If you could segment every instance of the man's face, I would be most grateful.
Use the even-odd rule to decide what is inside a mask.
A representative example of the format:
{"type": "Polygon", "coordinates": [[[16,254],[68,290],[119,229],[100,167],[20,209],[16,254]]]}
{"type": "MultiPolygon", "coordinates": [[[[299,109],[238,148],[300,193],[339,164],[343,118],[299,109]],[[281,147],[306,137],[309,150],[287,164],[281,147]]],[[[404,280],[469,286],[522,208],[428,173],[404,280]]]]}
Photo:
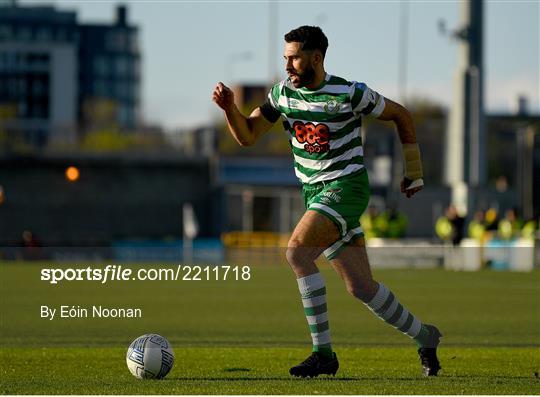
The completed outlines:
{"type": "Polygon", "coordinates": [[[296,88],[304,87],[312,83],[315,77],[315,70],[312,64],[312,51],[303,51],[301,48],[303,43],[295,42],[287,43],[286,41],[284,56],[286,63],[286,70],[289,76],[291,82],[294,86],[296,88]]]}

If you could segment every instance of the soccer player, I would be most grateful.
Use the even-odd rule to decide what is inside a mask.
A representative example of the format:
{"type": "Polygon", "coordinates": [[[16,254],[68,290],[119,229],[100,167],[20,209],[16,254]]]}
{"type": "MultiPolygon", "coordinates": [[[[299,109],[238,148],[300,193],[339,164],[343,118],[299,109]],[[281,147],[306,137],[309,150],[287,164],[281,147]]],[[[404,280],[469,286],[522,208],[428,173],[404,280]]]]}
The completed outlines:
{"type": "Polygon", "coordinates": [[[232,91],[219,81],[211,98],[224,112],[231,134],[241,146],[250,146],[281,117],[288,132],[294,159],[295,173],[302,183],[306,211],[293,232],[288,244],[286,257],[296,277],[313,343],[313,352],[306,360],[290,369],[291,376],[314,377],[320,374],[335,374],[339,366],[338,359],[332,348],[329,327],[325,283],[314,261],[321,255],[325,255],[344,282],[349,293],[361,301],[377,316],[414,340],[417,344],[424,376],[436,376],[440,368],[436,353],[441,334],[435,326],[423,323],[403,306],[395,295],[383,284],[373,279],[365,248],[365,242],[359,220],[369,201],[370,191],[368,176],[363,163],[363,151],[360,133],[362,117],[369,116],[394,122],[402,145],[405,167],[401,190],[409,199],[423,187],[421,158],[411,115],[404,107],[384,97],[363,83],[343,79],[325,72],[324,63],[328,40],[319,27],[303,26],[286,33],[284,55],[288,78],[273,86],[268,95],[267,101],[246,117],[236,107],[232,91]]]}

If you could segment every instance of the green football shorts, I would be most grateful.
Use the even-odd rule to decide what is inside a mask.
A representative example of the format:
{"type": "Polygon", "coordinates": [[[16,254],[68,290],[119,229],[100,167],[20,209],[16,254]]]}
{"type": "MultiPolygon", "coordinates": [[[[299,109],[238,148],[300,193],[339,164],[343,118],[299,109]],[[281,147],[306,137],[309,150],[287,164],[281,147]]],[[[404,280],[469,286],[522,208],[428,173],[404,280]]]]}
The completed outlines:
{"type": "Polygon", "coordinates": [[[329,259],[334,259],[339,253],[341,249],[355,238],[364,236],[364,234],[359,221],[360,217],[367,207],[370,195],[370,189],[368,175],[365,169],[350,175],[327,182],[322,182],[314,184],[304,184],[302,191],[306,210],[310,210],[317,211],[331,220],[336,224],[342,237],[324,251],[324,255],[329,259]]]}

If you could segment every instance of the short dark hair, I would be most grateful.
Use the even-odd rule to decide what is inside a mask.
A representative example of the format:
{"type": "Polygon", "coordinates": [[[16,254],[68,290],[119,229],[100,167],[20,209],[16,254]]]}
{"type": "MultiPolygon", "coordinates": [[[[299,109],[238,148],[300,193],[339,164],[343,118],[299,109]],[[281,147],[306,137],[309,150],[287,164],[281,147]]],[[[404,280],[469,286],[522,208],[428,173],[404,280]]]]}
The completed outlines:
{"type": "Polygon", "coordinates": [[[328,40],[323,32],[320,27],[316,26],[309,26],[305,25],[292,30],[284,36],[286,42],[289,43],[294,42],[298,42],[302,43],[302,50],[321,50],[324,59],[328,46],[328,40]]]}

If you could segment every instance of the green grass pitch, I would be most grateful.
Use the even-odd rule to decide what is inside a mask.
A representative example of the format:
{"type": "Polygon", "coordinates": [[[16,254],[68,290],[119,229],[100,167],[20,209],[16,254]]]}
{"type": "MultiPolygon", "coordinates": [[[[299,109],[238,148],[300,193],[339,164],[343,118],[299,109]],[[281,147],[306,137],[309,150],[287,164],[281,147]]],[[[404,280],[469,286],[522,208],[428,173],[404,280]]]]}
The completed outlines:
{"type": "Polygon", "coordinates": [[[540,394],[540,271],[526,274],[488,271],[472,273],[448,272],[441,270],[379,270],[373,275],[394,291],[404,305],[425,321],[437,324],[444,335],[439,354],[443,369],[437,378],[422,379],[414,345],[408,338],[376,318],[360,303],[347,294],[339,277],[325,265],[321,270],[327,282],[329,314],[333,342],[341,367],[336,377],[322,376],[316,379],[291,379],[287,368],[305,358],[310,351],[310,339],[293,275],[285,265],[252,267],[252,280],[242,281],[112,282],[104,285],[88,282],[73,282],[50,285],[39,280],[41,266],[58,267],[54,264],[0,263],[0,393],[7,394],[540,394]],[[125,364],[125,352],[130,342],[139,335],[152,332],[162,334],[170,340],[175,352],[175,366],[163,381],[140,381],[131,376],[125,364]],[[143,319],[40,319],[40,305],[101,305],[111,307],[141,307],[143,319]]]}

